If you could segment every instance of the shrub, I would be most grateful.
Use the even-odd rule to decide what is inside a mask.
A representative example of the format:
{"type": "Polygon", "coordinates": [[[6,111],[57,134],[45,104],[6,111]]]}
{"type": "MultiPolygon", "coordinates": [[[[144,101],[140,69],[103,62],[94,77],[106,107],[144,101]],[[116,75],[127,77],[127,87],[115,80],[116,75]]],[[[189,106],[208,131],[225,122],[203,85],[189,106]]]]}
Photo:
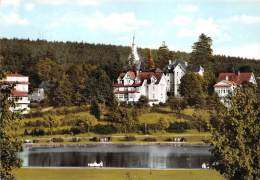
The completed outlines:
{"type": "Polygon", "coordinates": [[[35,143],[39,143],[39,139],[33,139],[32,142],[35,143]]]}
{"type": "Polygon", "coordinates": [[[43,128],[33,128],[31,132],[30,133],[31,136],[41,136],[45,135],[45,132],[43,128]]]}
{"type": "Polygon", "coordinates": [[[116,133],[117,131],[117,130],[114,125],[110,124],[98,124],[94,127],[93,131],[96,133],[101,134],[109,134],[116,133]]]}
{"type": "Polygon", "coordinates": [[[125,136],[124,139],[126,141],[136,141],[136,137],[134,136],[125,136]]]}
{"type": "MultiPolygon", "coordinates": [[[[52,135],[58,135],[67,134],[71,134],[70,129],[66,128],[59,128],[61,129],[56,129],[52,131],[52,135]]],[[[48,134],[50,134],[49,132],[48,134]]]]}
{"type": "Polygon", "coordinates": [[[93,137],[88,140],[95,142],[99,142],[100,139],[97,137],[93,137]]]}
{"type": "Polygon", "coordinates": [[[77,134],[80,134],[82,132],[80,127],[76,126],[77,127],[72,127],[71,126],[70,131],[73,135],[77,134]]]}
{"type": "Polygon", "coordinates": [[[187,121],[184,121],[180,122],[174,122],[170,124],[169,131],[180,132],[184,132],[186,130],[191,129],[191,123],[187,121]]]}
{"type": "Polygon", "coordinates": [[[64,139],[60,137],[56,137],[58,138],[52,138],[52,140],[50,141],[55,142],[64,142],[64,139]]]}
{"type": "Polygon", "coordinates": [[[80,142],[81,140],[81,138],[75,137],[73,137],[71,141],[74,142],[80,142]]]}
{"type": "Polygon", "coordinates": [[[142,140],[146,141],[151,142],[156,142],[158,140],[154,137],[147,137],[142,140]]]}
{"type": "Polygon", "coordinates": [[[24,137],[25,136],[31,135],[30,134],[27,129],[25,129],[23,135],[24,133],[24,137]]]}

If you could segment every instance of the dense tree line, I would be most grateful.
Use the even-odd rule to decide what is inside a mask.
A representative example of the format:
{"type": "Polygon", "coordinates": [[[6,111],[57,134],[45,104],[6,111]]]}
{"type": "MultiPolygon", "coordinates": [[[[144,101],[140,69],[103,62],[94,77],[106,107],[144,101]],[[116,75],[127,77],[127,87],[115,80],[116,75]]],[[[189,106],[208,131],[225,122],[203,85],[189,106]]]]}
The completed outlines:
{"type": "MultiPolygon", "coordinates": [[[[84,103],[90,103],[95,97],[101,103],[106,103],[113,102],[112,90],[111,85],[116,79],[119,74],[127,63],[127,59],[130,51],[130,47],[99,44],[92,44],[80,42],[50,42],[42,40],[30,41],[32,40],[6,39],[0,39],[0,65],[6,71],[18,72],[30,76],[30,89],[42,86],[47,88],[48,101],[45,103],[57,106],[74,104],[77,105],[84,103]]],[[[235,57],[217,56],[212,56],[211,39],[205,35],[201,35],[200,40],[193,45],[193,52],[190,54],[183,52],[178,52],[170,51],[165,43],[157,49],[152,49],[152,55],[157,67],[163,68],[168,63],[168,59],[181,59],[187,61],[192,64],[200,63],[202,66],[206,67],[211,76],[216,76],[218,72],[225,71],[233,71],[240,70],[245,71],[249,70],[254,72],[256,76],[260,76],[260,61],[235,57]],[[205,52],[197,47],[209,44],[207,51],[207,57],[204,58],[205,52]]],[[[138,49],[140,55],[144,62],[144,67],[147,67],[146,58],[148,55],[148,49],[138,49]]],[[[214,82],[214,81],[206,80],[209,90],[214,82]]]]}

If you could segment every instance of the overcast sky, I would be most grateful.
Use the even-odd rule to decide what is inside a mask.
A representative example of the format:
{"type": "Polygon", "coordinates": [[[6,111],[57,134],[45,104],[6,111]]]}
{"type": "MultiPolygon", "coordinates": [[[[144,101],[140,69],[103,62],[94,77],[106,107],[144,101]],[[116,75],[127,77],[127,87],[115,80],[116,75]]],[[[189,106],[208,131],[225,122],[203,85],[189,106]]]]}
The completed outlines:
{"type": "Polygon", "coordinates": [[[100,43],[120,45],[130,45],[134,32],[136,36],[136,42],[139,47],[143,47],[158,48],[164,40],[171,50],[178,50],[190,52],[192,44],[197,40],[199,34],[204,33],[212,37],[214,54],[222,54],[260,59],[260,0],[0,0],[0,37],[15,38],[43,39],[61,41],[80,41],[92,43],[100,43]]]}

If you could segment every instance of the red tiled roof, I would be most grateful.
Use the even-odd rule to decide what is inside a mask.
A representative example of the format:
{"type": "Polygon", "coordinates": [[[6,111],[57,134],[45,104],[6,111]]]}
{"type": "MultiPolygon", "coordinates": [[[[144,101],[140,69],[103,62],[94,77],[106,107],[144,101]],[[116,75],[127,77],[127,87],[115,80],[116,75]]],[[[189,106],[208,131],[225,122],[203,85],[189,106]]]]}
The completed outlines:
{"type": "Polygon", "coordinates": [[[114,91],[115,94],[122,94],[135,93],[139,93],[139,91],[114,91]]]}
{"type": "Polygon", "coordinates": [[[23,92],[14,90],[11,92],[11,96],[16,97],[24,97],[28,96],[28,93],[27,92],[23,92]]]}
{"type": "Polygon", "coordinates": [[[16,73],[9,73],[11,74],[7,74],[7,76],[18,77],[26,77],[26,76],[16,73]]]}
{"type": "MultiPolygon", "coordinates": [[[[157,79],[156,84],[158,84],[159,83],[163,73],[157,69],[152,69],[154,70],[145,71],[137,72],[139,73],[132,71],[128,71],[127,73],[133,81],[136,77],[139,78],[141,81],[140,86],[144,80],[151,80],[149,79],[153,76],[157,79]]],[[[119,78],[123,78],[124,77],[126,73],[121,73],[119,76],[119,78]]],[[[116,87],[116,84],[115,85],[116,87]]]]}
{"type": "Polygon", "coordinates": [[[242,84],[244,82],[249,82],[251,77],[254,74],[250,73],[237,73],[239,74],[233,73],[220,73],[218,79],[218,81],[226,80],[235,82],[237,84],[242,84]],[[227,78],[228,76],[228,80],[227,78]]]}

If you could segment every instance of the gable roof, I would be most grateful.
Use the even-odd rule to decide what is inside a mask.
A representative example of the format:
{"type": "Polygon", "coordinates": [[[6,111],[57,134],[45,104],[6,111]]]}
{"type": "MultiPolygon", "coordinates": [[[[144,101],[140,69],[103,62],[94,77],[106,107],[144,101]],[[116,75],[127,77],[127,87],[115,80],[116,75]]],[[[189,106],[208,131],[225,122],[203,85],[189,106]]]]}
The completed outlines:
{"type": "Polygon", "coordinates": [[[237,84],[235,82],[226,80],[221,80],[221,81],[215,84],[214,87],[227,87],[236,86],[237,84]]]}
{"type": "MultiPolygon", "coordinates": [[[[136,84],[135,81],[132,85],[128,85],[126,86],[131,86],[135,87],[137,86],[141,86],[146,79],[148,84],[152,83],[151,82],[151,78],[154,77],[156,78],[156,80],[155,84],[159,84],[160,81],[163,74],[160,69],[153,69],[151,70],[144,71],[138,72],[139,73],[133,71],[129,71],[125,73],[121,73],[118,78],[122,78],[127,74],[133,81],[136,78],[140,79],[141,82],[140,82],[136,84]]],[[[122,86],[121,84],[115,83],[114,82],[113,86],[116,87],[122,86]]]]}
{"type": "Polygon", "coordinates": [[[188,67],[192,72],[199,72],[202,68],[203,70],[203,67],[199,65],[193,64],[188,67]]]}
{"type": "Polygon", "coordinates": [[[168,72],[172,72],[179,64],[183,70],[186,70],[187,66],[186,62],[182,60],[174,60],[173,62],[168,64],[164,69],[166,73],[168,72]]]}
{"type": "Polygon", "coordinates": [[[245,82],[249,82],[251,78],[253,75],[253,73],[249,72],[244,72],[242,73],[220,73],[218,79],[218,81],[226,80],[235,82],[235,83],[240,85],[241,84],[245,82]]]}

